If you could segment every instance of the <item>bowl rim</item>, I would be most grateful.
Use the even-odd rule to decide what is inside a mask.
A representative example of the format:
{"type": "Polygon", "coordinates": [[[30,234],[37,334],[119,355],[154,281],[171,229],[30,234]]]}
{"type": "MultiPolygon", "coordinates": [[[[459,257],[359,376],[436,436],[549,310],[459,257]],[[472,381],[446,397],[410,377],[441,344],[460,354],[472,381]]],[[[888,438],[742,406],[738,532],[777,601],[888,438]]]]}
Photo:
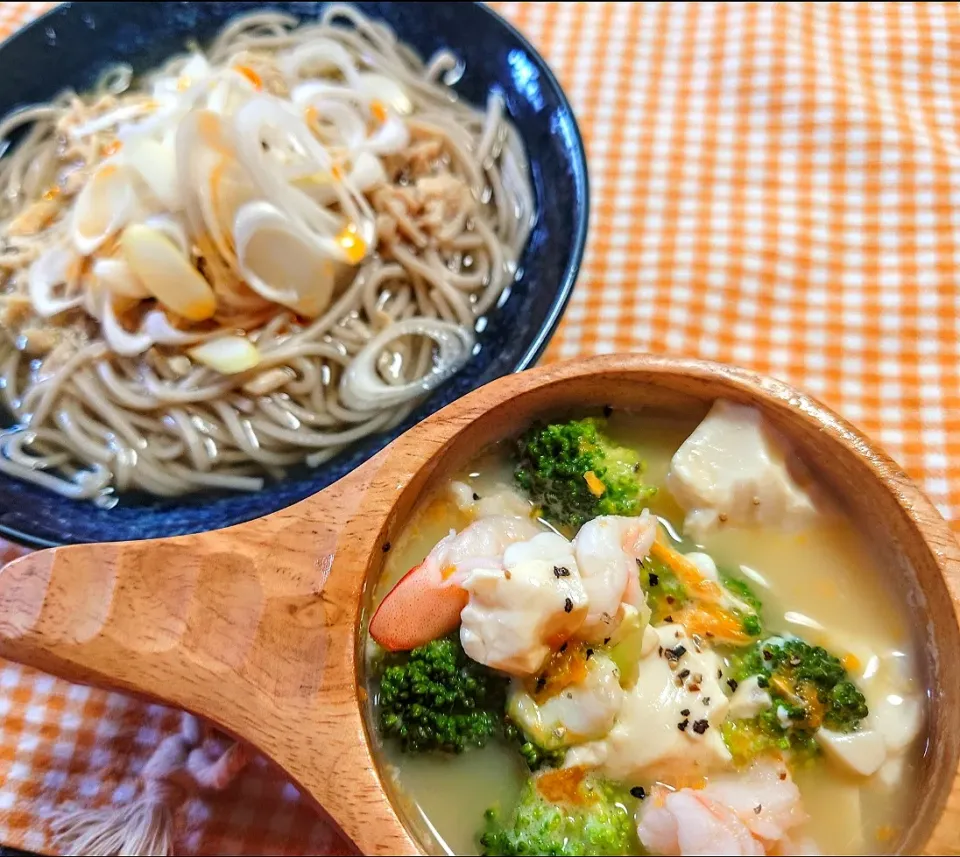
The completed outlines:
{"type": "MultiPolygon", "coordinates": [[[[585,141],[569,97],[546,59],[520,30],[486,3],[472,0],[471,5],[505,31],[529,54],[549,89],[555,94],[560,109],[569,118],[571,126],[570,144],[567,148],[574,185],[574,236],[569,258],[556,288],[547,313],[528,346],[509,371],[500,377],[524,371],[534,366],[547,348],[567,308],[582,266],[588,240],[590,211],[590,180],[585,141]]],[[[79,4],[66,2],[55,5],[24,25],[0,43],[0,63],[5,49],[59,17],[67,14],[79,4]]],[[[41,549],[82,542],[61,539],[57,540],[34,534],[16,526],[0,522],[0,537],[34,549],[41,549]]],[[[382,444],[381,450],[394,441],[395,437],[382,444]]],[[[425,415],[424,420],[428,419],[441,408],[425,415]]],[[[82,504],[91,501],[73,501],[82,504]]],[[[370,458],[378,453],[373,451],[370,458]]]]}

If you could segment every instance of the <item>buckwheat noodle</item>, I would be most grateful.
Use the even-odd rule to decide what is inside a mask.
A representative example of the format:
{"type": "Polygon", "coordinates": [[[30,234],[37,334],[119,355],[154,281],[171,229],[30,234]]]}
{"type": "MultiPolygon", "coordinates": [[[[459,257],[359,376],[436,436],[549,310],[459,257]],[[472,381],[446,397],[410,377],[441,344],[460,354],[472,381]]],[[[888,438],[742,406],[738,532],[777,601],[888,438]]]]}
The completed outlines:
{"type": "Polygon", "coordinates": [[[334,5],[317,22],[304,24],[285,14],[261,11],[230,21],[205,53],[193,48],[140,80],[125,66],[112,67],[89,94],[64,93],[51,102],[17,111],[0,122],[0,140],[21,137],[0,162],[0,395],[15,424],[0,436],[0,471],[71,497],[111,504],[118,493],[135,489],[167,496],[208,488],[254,491],[295,463],[319,464],[353,441],[397,423],[434,387],[462,366],[474,350],[474,328],[512,281],[535,214],[524,150],[495,93],[482,111],[455,98],[450,86],[462,70],[456,58],[445,51],[425,62],[387,27],[348,6],[334,5]]]}

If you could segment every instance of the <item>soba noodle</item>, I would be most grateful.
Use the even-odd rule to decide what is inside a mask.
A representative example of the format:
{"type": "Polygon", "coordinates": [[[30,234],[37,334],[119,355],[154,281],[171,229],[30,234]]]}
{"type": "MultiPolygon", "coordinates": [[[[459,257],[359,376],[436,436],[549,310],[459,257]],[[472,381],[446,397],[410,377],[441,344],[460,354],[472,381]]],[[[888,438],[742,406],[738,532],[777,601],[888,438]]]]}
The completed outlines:
{"type": "Polygon", "coordinates": [[[110,69],[91,94],[65,93],[50,103],[24,109],[0,121],[0,140],[22,131],[21,141],[0,162],[0,326],[0,395],[17,424],[0,436],[0,470],[74,498],[106,498],[131,489],[169,496],[205,488],[253,490],[299,461],[316,465],[365,435],[394,425],[474,353],[474,328],[512,280],[535,213],[523,148],[495,93],[482,111],[457,100],[449,86],[460,70],[456,58],[444,51],[425,63],[387,27],[346,6],[330,6],[318,22],[303,25],[276,11],[251,14],[228,23],[205,54],[195,48],[139,81],[127,66],[110,69]]]}

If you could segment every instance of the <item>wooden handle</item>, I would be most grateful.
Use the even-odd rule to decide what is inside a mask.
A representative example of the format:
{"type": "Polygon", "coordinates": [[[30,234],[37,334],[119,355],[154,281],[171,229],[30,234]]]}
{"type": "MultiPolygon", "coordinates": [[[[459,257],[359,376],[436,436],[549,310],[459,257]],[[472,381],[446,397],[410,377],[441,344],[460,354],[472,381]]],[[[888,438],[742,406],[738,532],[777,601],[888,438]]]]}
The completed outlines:
{"type": "Polygon", "coordinates": [[[382,458],[378,457],[320,494],[275,515],[221,531],[163,540],[59,547],[14,560],[0,572],[0,655],[70,680],[124,691],[194,712],[232,734],[250,740],[288,772],[365,853],[418,853],[385,797],[370,754],[358,702],[355,641],[364,572],[331,574],[341,538],[351,539],[348,523],[363,499],[382,458]]]}

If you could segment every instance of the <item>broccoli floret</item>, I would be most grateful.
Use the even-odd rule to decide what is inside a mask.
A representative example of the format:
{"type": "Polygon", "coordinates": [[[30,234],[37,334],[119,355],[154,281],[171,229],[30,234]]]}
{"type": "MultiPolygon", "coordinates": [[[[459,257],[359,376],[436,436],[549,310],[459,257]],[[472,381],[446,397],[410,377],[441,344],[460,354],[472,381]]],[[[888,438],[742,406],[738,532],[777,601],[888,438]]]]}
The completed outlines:
{"type": "Polygon", "coordinates": [[[772,700],[772,707],[751,720],[727,721],[722,730],[725,741],[735,759],[742,762],[773,748],[801,754],[814,755],[819,751],[812,738],[820,725],[841,733],[855,731],[869,712],[864,696],[849,678],[841,662],[822,647],[811,645],[799,639],[774,639],[753,645],[749,650],[732,658],[727,680],[735,683],[757,675],[759,685],[767,690],[772,700]],[[778,713],[780,709],[789,725],[784,726],[778,713]]]}
{"type": "MultiPolygon", "coordinates": [[[[691,600],[686,589],[672,569],[665,563],[653,557],[647,557],[640,568],[640,583],[647,596],[647,603],[651,610],[651,624],[660,625],[666,618],[681,613],[691,600]]],[[[724,588],[747,606],[748,610],[735,609],[730,611],[742,627],[743,633],[752,638],[760,638],[764,633],[760,614],[762,604],[747,583],[722,572],[719,578],[724,588]]]]}
{"type": "Polygon", "coordinates": [[[730,573],[720,572],[720,579],[723,586],[733,595],[751,607],[755,613],[759,614],[762,609],[762,603],[749,585],[744,581],[729,574],[730,573]]]}
{"type": "Polygon", "coordinates": [[[676,575],[665,563],[652,557],[646,557],[639,570],[641,587],[647,595],[647,603],[651,610],[651,624],[660,625],[666,617],[670,616],[688,603],[689,599],[685,588],[676,575]]]}
{"type": "Polygon", "coordinates": [[[816,756],[819,750],[811,732],[797,729],[784,730],[780,724],[775,709],[770,709],[751,719],[727,719],[721,726],[721,735],[737,766],[748,765],[754,758],[772,753],[780,753],[789,754],[794,764],[806,761],[816,756]]]}
{"type": "Polygon", "coordinates": [[[639,852],[627,794],[604,781],[584,776],[582,769],[567,769],[540,774],[527,782],[511,815],[505,819],[496,807],[487,811],[485,828],[480,837],[481,852],[486,855],[625,855],[639,852]]]}
{"type": "Polygon", "coordinates": [[[467,658],[457,637],[453,636],[431,642],[407,653],[386,654],[379,663],[380,679],[378,698],[380,732],[383,737],[396,740],[402,750],[415,752],[437,750],[458,753],[471,746],[482,746],[492,737],[500,733],[505,701],[506,679],[467,658]]]}
{"type": "Polygon", "coordinates": [[[551,750],[543,747],[528,738],[523,732],[509,717],[504,717],[503,734],[507,742],[518,747],[520,754],[531,771],[536,771],[542,768],[559,768],[563,763],[566,753],[566,749],[562,748],[551,750]]]}
{"type": "Polygon", "coordinates": [[[618,446],[603,433],[604,420],[588,418],[569,422],[534,426],[517,440],[515,475],[517,483],[541,509],[546,518],[561,526],[577,529],[586,521],[601,515],[637,515],[657,488],[642,483],[643,462],[635,451],[618,446]]]}
{"type": "Polygon", "coordinates": [[[764,632],[761,619],[762,603],[748,583],[727,573],[720,571],[720,582],[726,590],[749,607],[753,611],[740,610],[734,611],[741,621],[744,633],[755,638],[762,636],[764,632]]]}

